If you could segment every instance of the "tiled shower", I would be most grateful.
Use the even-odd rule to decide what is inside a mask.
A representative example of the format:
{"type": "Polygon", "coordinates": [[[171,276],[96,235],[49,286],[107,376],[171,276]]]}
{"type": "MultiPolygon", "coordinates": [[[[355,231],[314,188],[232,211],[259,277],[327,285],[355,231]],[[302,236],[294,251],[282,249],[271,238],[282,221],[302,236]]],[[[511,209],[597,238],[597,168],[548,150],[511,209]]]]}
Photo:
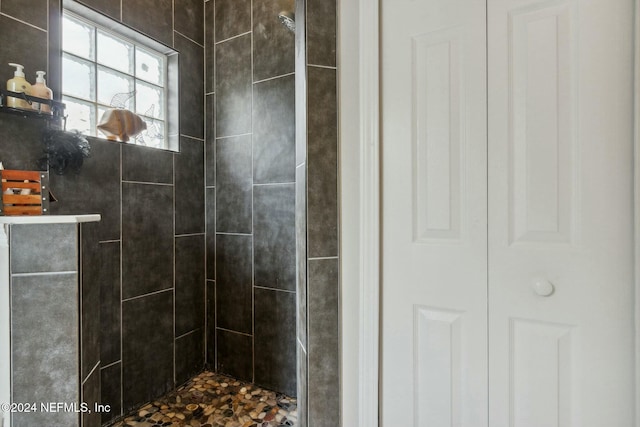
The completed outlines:
{"type": "MultiPolygon", "coordinates": [[[[297,5],[298,44],[308,43],[307,57],[294,53],[295,37],[277,22],[278,11],[293,6],[293,1],[263,0],[82,0],[84,4],[175,48],[180,54],[180,153],[90,139],[92,150],[79,175],[51,176],[51,187],[58,202],[52,204],[52,213],[101,213],[103,220],[83,233],[82,372],[84,399],[112,404],[113,413],[85,421],[95,426],[162,394],[201,371],[204,366],[298,397],[301,409],[306,407],[307,385],[317,391],[308,406],[310,426],[336,426],[339,417],[337,124],[335,38],[335,1],[310,0],[297,5]]],[[[48,69],[54,91],[59,85],[55,78],[56,58],[55,13],[60,0],[44,1],[34,1],[27,15],[18,0],[0,0],[0,42],[23,34],[16,43],[0,43],[0,64],[16,61],[31,69],[48,69]]],[[[7,168],[34,169],[41,154],[40,135],[43,124],[0,114],[0,159],[7,168]]]]}

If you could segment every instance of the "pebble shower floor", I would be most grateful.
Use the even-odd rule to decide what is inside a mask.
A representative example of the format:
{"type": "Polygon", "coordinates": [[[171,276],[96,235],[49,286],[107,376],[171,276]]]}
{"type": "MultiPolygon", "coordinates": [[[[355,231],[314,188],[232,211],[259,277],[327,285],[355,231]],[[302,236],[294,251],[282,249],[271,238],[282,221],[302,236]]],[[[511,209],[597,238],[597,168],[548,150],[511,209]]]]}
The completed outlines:
{"type": "Polygon", "coordinates": [[[112,427],[125,427],[129,426],[146,427],[160,426],[171,427],[276,427],[297,425],[297,409],[296,400],[281,394],[261,388],[249,383],[244,383],[232,378],[205,371],[174,391],[159,399],[144,405],[130,415],[110,425],[112,427]]]}

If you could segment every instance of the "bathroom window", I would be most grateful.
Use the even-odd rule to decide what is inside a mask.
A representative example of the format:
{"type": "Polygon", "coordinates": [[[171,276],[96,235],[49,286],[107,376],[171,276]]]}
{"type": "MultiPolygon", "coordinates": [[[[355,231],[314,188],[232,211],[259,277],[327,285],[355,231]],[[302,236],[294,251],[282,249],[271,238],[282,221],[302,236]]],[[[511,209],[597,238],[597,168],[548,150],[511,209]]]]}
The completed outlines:
{"type": "MultiPolygon", "coordinates": [[[[148,128],[130,139],[130,143],[165,149],[175,149],[171,135],[177,135],[177,107],[169,108],[170,94],[178,92],[170,86],[176,86],[177,78],[170,78],[170,66],[177,70],[177,56],[174,51],[133,31],[111,20],[107,27],[86,17],[65,9],[62,24],[62,95],[68,116],[66,129],[77,130],[86,135],[103,137],[96,127],[105,111],[111,108],[122,108],[130,110],[140,116],[148,128]]],[[[105,23],[108,18],[100,17],[105,23]]]]}

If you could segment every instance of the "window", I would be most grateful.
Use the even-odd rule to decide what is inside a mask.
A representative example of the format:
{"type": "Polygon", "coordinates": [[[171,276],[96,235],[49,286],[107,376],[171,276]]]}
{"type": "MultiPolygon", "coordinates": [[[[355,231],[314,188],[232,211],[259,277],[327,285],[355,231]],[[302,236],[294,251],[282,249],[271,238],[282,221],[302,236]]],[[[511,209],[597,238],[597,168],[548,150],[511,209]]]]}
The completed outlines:
{"type": "MultiPolygon", "coordinates": [[[[172,80],[169,76],[170,55],[165,54],[168,48],[163,46],[165,52],[154,49],[158,43],[150,40],[145,45],[139,41],[143,38],[136,34],[136,40],[118,32],[114,25],[105,26],[66,10],[63,15],[62,34],[62,95],[68,116],[66,129],[77,130],[86,135],[103,136],[95,129],[104,112],[110,108],[125,108],[141,116],[148,128],[134,137],[128,142],[163,149],[173,148],[169,136],[178,133],[170,123],[172,116],[168,110],[168,94],[175,92],[171,88],[172,80]]],[[[126,28],[129,35],[134,31],[126,28]]]]}

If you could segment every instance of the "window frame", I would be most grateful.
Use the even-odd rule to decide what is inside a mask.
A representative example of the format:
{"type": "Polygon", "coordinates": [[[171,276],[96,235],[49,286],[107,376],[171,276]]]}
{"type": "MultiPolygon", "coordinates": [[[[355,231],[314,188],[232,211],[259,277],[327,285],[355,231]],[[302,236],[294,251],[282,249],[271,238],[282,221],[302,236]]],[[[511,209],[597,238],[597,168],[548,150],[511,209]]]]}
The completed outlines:
{"type": "MultiPolygon", "coordinates": [[[[170,47],[147,36],[119,22],[73,0],[63,0],[60,16],[60,64],[62,72],[62,58],[64,53],[94,64],[96,74],[95,79],[96,89],[97,91],[97,73],[100,66],[128,76],[134,79],[134,85],[138,81],[158,87],[147,81],[135,76],[135,62],[133,74],[126,73],[99,62],[97,56],[92,60],[62,50],[62,20],[67,13],[73,18],[95,27],[96,45],[98,30],[131,44],[143,50],[148,50],[155,54],[164,55],[164,85],[163,89],[164,103],[164,147],[149,147],[151,148],[174,151],[179,151],[179,84],[178,80],[179,66],[179,53],[170,47]]],[[[62,94],[62,85],[63,77],[61,73],[60,86],[60,96],[68,96],[76,98],[72,95],[62,94]]],[[[91,102],[99,107],[103,105],[98,101],[96,92],[96,100],[91,102]]],[[[106,139],[98,134],[97,138],[106,139]]],[[[96,122],[101,118],[96,117],[96,122]]]]}

